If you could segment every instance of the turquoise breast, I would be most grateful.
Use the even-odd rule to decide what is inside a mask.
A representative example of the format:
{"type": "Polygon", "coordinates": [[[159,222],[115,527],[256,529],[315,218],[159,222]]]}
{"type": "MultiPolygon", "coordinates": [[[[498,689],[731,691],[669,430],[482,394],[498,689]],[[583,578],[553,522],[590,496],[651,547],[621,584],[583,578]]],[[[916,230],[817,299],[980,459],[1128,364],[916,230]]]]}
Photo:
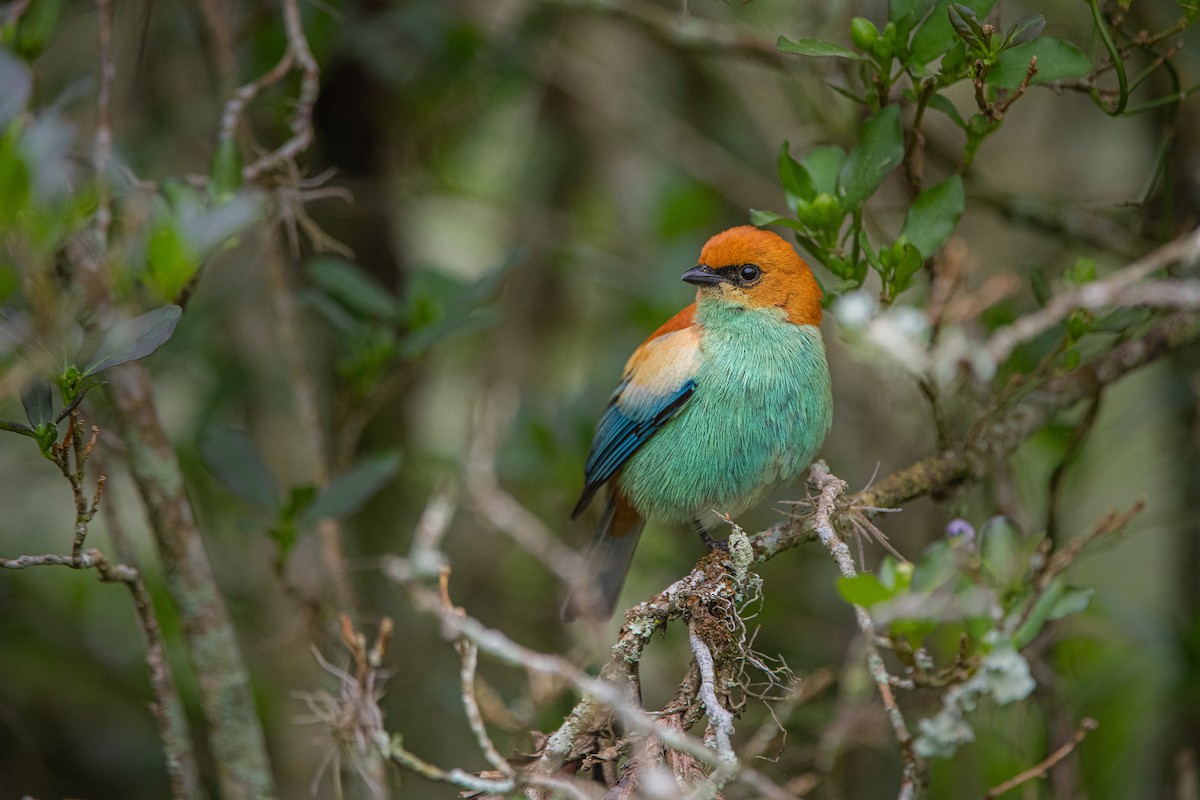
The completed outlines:
{"type": "Polygon", "coordinates": [[[619,479],[620,488],[638,512],[668,524],[682,524],[697,518],[708,525],[715,521],[712,511],[739,515],[777,485],[794,480],[812,462],[832,423],[831,386],[822,338],[817,326],[789,324],[779,309],[752,309],[714,301],[698,304],[696,321],[701,327],[701,364],[696,377],[696,390],[679,414],[654,434],[625,464],[619,479]]]}

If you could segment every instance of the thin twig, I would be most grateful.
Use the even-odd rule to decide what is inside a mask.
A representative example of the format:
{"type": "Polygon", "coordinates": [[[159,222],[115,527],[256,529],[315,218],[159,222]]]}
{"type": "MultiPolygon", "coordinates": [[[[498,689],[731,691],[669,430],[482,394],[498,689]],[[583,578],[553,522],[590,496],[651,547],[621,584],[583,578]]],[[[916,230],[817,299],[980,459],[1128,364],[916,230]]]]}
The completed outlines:
{"type": "MultiPolygon", "coordinates": [[[[1129,373],[1170,353],[1192,344],[1200,337],[1200,322],[1194,312],[1180,312],[1165,319],[1138,338],[1123,343],[1089,363],[1087,373],[1077,370],[1048,378],[1039,382],[1023,395],[1019,403],[991,410],[977,421],[968,440],[956,447],[925,458],[884,478],[862,493],[859,501],[866,506],[898,507],[915,498],[944,491],[954,486],[976,481],[988,472],[991,464],[1006,456],[1061,411],[1090,396],[1098,385],[1103,387],[1115,382],[1129,373]]],[[[781,525],[755,535],[752,540],[760,559],[771,557],[777,551],[795,546],[811,536],[810,531],[798,525],[781,525]]]]}
{"type": "Polygon", "coordinates": [[[138,570],[124,564],[110,562],[100,550],[91,548],[79,555],[65,555],[51,554],[36,556],[27,555],[9,559],[0,559],[0,569],[23,569],[40,566],[62,566],[74,569],[95,569],[99,580],[106,583],[123,583],[130,592],[141,628],[146,638],[147,650],[145,658],[154,699],[150,705],[163,750],[172,796],[176,800],[187,800],[201,796],[194,758],[182,704],[175,686],[161,631],[151,599],[138,570]]]}
{"type": "Polygon", "coordinates": [[[500,386],[487,393],[476,414],[465,464],[465,488],[473,506],[493,528],[504,533],[568,584],[575,582],[581,573],[583,558],[578,552],[563,544],[561,538],[551,533],[541,520],[501,487],[496,474],[496,461],[501,443],[516,413],[516,396],[510,389],[500,386]]]}
{"type": "Polygon", "coordinates": [[[1102,395],[1098,389],[1091,399],[1083,418],[1073,429],[1069,440],[1061,457],[1052,472],[1048,482],[1048,489],[1046,519],[1046,537],[1053,542],[1058,542],[1058,509],[1063,481],[1068,469],[1075,461],[1082,449],[1083,444],[1093,429],[1102,404],[1102,395]]]}
{"type": "MultiPolygon", "coordinates": [[[[640,707],[629,694],[629,665],[636,662],[647,640],[642,626],[628,622],[614,651],[614,656],[598,678],[591,677],[566,659],[528,649],[514,642],[501,632],[487,627],[449,604],[444,594],[425,585],[434,565],[444,564],[444,557],[435,549],[447,530],[449,519],[441,509],[444,502],[434,497],[423,515],[408,559],[391,559],[384,572],[405,586],[416,606],[437,616],[447,637],[469,642],[503,663],[529,670],[558,676],[576,687],[585,697],[559,729],[548,738],[541,758],[517,774],[518,785],[544,785],[544,781],[556,775],[560,764],[570,754],[577,735],[594,723],[597,715],[614,714],[631,731],[658,738],[667,747],[689,756],[715,772],[728,764],[721,754],[710,749],[701,741],[663,724],[640,707]]],[[[746,779],[762,783],[766,778],[755,775],[746,779]]],[[[705,562],[713,563],[718,560],[710,555],[705,562]]],[[[439,565],[437,572],[439,579],[444,573],[439,565]]],[[[682,587],[675,587],[679,595],[684,595],[682,587]]]]}
{"type": "MultiPolygon", "coordinates": [[[[331,476],[326,439],[318,406],[316,387],[305,359],[294,293],[295,281],[288,281],[287,268],[278,236],[271,235],[265,245],[269,250],[265,259],[267,284],[273,308],[283,359],[286,363],[295,405],[298,434],[294,437],[307,459],[308,469],[315,486],[326,487],[331,476]]],[[[341,525],[335,518],[324,518],[317,523],[317,533],[320,541],[322,558],[328,577],[335,608],[348,609],[356,607],[345,561],[341,525]]]]}
{"type": "Polygon", "coordinates": [[[1200,303],[1200,287],[1193,282],[1161,282],[1156,289],[1155,284],[1137,285],[1150,274],[1174,264],[1190,265],[1200,260],[1200,226],[1188,234],[1148,254],[1106,278],[1086,284],[1072,291],[1056,295],[1041,310],[1027,315],[996,331],[984,347],[995,363],[1004,363],[1019,344],[1031,340],[1061,321],[1077,308],[1094,309],[1125,305],[1159,305],[1163,307],[1189,307],[1200,303]]]}
{"type": "Polygon", "coordinates": [[[219,127],[218,142],[232,141],[247,107],[264,91],[278,84],[295,68],[300,74],[300,86],[289,121],[291,135],[287,141],[243,167],[242,176],[245,181],[250,182],[260,178],[263,174],[288,164],[307,149],[313,140],[312,114],[319,92],[319,67],[310,49],[303,29],[297,0],[283,0],[284,26],[287,38],[287,49],[281,58],[270,70],[238,88],[225,103],[219,127]]]}
{"type": "Polygon", "coordinates": [[[733,716],[720,702],[716,694],[716,677],[712,652],[697,631],[694,619],[689,627],[689,642],[700,676],[699,695],[712,724],[718,755],[730,765],[736,767],[737,759],[731,745],[730,738],[734,732],[733,716]]]}
{"type": "Polygon", "coordinates": [[[1023,78],[1017,88],[996,110],[996,119],[1002,119],[1004,115],[1014,103],[1022,97],[1029,87],[1033,78],[1035,77],[1038,71],[1037,64],[1037,57],[1035,54],[1030,60],[1023,78]]]}
{"type": "Polygon", "coordinates": [[[829,687],[835,681],[835,673],[831,668],[825,667],[811,674],[807,678],[796,680],[792,691],[773,708],[769,719],[764,721],[748,742],[741,749],[742,758],[746,760],[762,757],[768,745],[781,733],[786,737],[787,731],[783,724],[798,706],[804,705],[829,687]]]}
{"type": "Polygon", "coordinates": [[[926,138],[921,128],[928,103],[937,88],[937,80],[931,77],[920,81],[915,112],[910,135],[904,152],[903,161],[909,194],[913,200],[921,191],[924,175],[924,155],[926,138]]]}
{"type": "Polygon", "coordinates": [[[627,726],[639,732],[659,736],[667,746],[688,754],[714,769],[722,764],[720,757],[697,739],[664,731],[648,713],[631,702],[620,688],[607,680],[592,677],[570,662],[558,656],[535,651],[518,644],[498,630],[488,628],[474,618],[446,612],[437,593],[416,582],[408,581],[407,588],[418,607],[439,617],[446,635],[466,638],[497,659],[512,666],[556,674],[566,679],[580,691],[611,708],[627,726]]]}
{"type": "MultiPolygon", "coordinates": [[[[923,769],[922,760],[915,750],[913,738],[892,691],[893,678],[888,672],[877,647],[875,625],[866,608],[855,604],[854,609],[867,654],[868,667],[881,697],[888,719],[901,750],[902,772],[899,796],[900,800],[911,800],[919,791],[923,769]]],[[[837,534],[833,523],[837,500],[847,489],[846,483],[830,473],[823,462],[816,462],[811,469],[811,481],[819,492],[813,525],[821,541],[831,553],[843,577],[852,578],[857,575],[850,550],[837,534]]]]}
{"type": "Polygon", "coordinates": [[[130,454],[129,467],[145,506],[149,528],[154,534],[167,587],[180,614],[180,627],[198,677],[201,698],[209,720],[208,737],[214,757],[224,766],[218,776],[221,794],[230,800],[268,796],[274,793],[262,726],[255,710],[248,677],[228,610],[215,581],[173,445],[159,419],[145,366],[138,361],[105,372],[106,385],[122,437],[130,454]]]}
{"type": "Polygon", "coordinates": [[[95,230],[99,234],[102,243],[106,244],[112,220],[111,200],[107,176],[109,165],[112,160],[113,138],[111,123],[112,89],[115,78],[115,68],[112,39],[112,0],[96,0],[97,20],[97,42],[98,84],[96,100],[96,125],[93,148],[93,167],[96,179],[97,197],[97,207],[94,217],[95,230]]]}
{"type": "Polygon", "coordinates": [[[301,24],[301,18],[297,0],[283,0],[285,29],[288,41],[288,53],[300,72],[300,87],[289,124],[292,136],[279,147],[243,168],[243,178],[248,181],[253,181],[265,172],[290,161],[306,150],[313,140],[312,112],[319,92],[319,71],[317,63],[311,52],[301,24]]]}
{"type": "Polygon", "coordinates": [[[1056,750],[1040,763],[1022,772],[987,791],[984,796],[985,800],[991,800],[1034,778],[1044,778],[1049,770],[1073,752],[1076,747],[1083,741],[1090,732],[1098,727],[1098,723],[1092,718],[1085,717],[1080,723],[1074,735],[1073,739],[1056,750]]]}
{"type": "Polygon", "coordinates": [[[130,592],[147,645],[146,659],[151,686],[155,698],[149,707],[154,717],[166,759],[166,765],[173,797],[179,800],[200,796],[199,783],[184,709],[175,685],[161,630],[150,597],[138,570],[121,564],[110,564],[100,551],[92,550],[93,558],[102,581],[124,583],[130,592]]]}
{"type": "Polygon", "coordinates": [[[478,659],[478,647],[471,642],[463,642],[460,648],[461,657],[460,682],[462,698],[469,725],[479,747],[490,764],[504,775],[510,776],[514,773],[511,765],[499,754],[487,731],[479,706],[475,691],[475,677],[478,659]]]}
{"type": "Polygon", "coordinates": [[[209,32],[212,45],[212,52],[220,80],[221,89],[223,93],[233,90],[236,80],[237,65],[234,50],[234,36],[222,4],[219,0],[201,0],[200,7],[209,32]]]}

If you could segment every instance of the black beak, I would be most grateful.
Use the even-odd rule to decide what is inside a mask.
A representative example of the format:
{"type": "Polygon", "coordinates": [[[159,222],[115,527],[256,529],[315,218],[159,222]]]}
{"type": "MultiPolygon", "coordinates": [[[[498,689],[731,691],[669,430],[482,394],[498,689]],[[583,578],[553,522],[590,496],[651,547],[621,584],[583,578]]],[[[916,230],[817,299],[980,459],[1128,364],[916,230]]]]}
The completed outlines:
{"type": "Polygon", "coordinates": [[[711,267],[704,265],[699,265],[688,270],[683,274],[681,279],[685,282],[700,286],[707,284],[715,284],[723,282],[724,278],[716,274],[711,267]]]}

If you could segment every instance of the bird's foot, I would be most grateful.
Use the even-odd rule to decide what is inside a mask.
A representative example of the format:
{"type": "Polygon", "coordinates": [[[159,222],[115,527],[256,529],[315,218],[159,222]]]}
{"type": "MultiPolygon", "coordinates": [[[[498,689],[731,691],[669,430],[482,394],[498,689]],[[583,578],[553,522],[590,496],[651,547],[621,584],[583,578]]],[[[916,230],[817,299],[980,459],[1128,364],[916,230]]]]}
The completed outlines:
{"type": "Polygon", "coordinates": [[[719,551],[727,554],[729,551],[729,545],[727,540],[719,540],[715,538],[703,527],[697,526],[697,530],[703,542],[710,552],[719,551]]]}

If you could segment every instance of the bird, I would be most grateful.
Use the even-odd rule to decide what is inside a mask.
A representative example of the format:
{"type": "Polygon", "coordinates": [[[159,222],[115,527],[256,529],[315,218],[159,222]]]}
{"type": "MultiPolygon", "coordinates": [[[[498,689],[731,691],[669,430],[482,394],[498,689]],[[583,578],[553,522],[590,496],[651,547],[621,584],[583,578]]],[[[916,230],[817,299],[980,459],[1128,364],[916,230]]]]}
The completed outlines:
{"type": "Polygon", "coordinates": [[[633,352],[597,426],[584,468],[584,488],[571,516],[576,520],[603,488],[606,501],[596,533],[562,607],[562,618],[569,622],[580,617],[603,622],[612,616],[642,530],[650,517],[669,526],[691,525],[711,548],[716,544],[708,529],[719,521],[714,511],[735,516],[747,510],[773,488],[792,481],[809,466],[832,426],[832,389],[822,335],[822,290],[810,268],[787,241],[771,232],[744,224],[714,235],[704,244],[697,264],[682,273],[682,280],[697,287],[695,301],[659,327],[633,352]]]}

